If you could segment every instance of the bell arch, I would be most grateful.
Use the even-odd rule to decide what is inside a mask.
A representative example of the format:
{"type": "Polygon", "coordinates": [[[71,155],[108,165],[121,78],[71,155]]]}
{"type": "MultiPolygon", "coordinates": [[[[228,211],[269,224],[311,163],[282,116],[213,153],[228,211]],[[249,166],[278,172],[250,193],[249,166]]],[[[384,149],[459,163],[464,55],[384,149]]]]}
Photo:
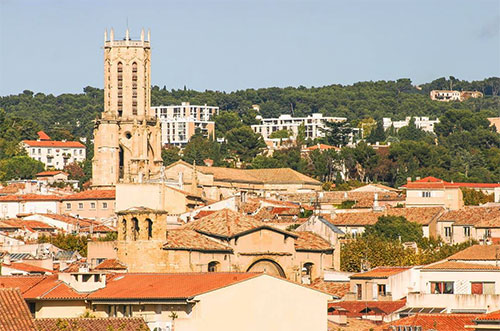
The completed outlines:
{"type": "Polygon", "coordinates": [[[284,271],[282,267],[275,261],[271,259],[260,259],[254,262],[248,267],[247,272],[262,272],[266,273],[270,275],[277,276],[284,278],[286,278],[285,272],[284,271]]]}

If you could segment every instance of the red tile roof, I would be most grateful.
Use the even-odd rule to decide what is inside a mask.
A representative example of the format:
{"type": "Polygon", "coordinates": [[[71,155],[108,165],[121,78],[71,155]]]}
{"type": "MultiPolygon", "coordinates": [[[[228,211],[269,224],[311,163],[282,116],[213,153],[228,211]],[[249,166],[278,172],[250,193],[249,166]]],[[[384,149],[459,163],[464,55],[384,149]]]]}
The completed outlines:
{"type": "Polygon", "coordinates": [[[101,263],[94,268],[96,270],[126,270],[127,266],[117,259],[106,259],[101,263]]]}
{"type": "Polygon", "coordinates": [[[13,183],[1,188],[0,189],[0,194],[15,194],[19,192],[21,190],[25,188],[25,184],[23,183],[13,183]]]}
{"type": "Polygon", "coordinates": [[[22,294],[25,299],[44,299],[48,300],[53,299],[58,299],[62,300],[67,299],[82,299],[86,297],[86,294],[81,294],[77,292],[63,282],[59,280],[57,275],[52,275],[48,276],[45,276],[43,280],[42,280],[22,294]]]}
{"type": "Polygon", "coordinates": [[[373,225],[377,223],[379,217],[384,216],[400,216],[405,217],[408,221],[417,223],[423,225],[427,225],[438,219],[445,211],[445,209],[441,207],[423,207],[419,208],[389,208],[384,211],[355,212],[353,213],[337,213],[334,218],[329,219],[331,223],[337,226],[373,225]]]}
{"type": "Polygon", "coordinates": [[[385,324],[375,330],[394,330],[390,327],[407,326],[420,326],[423,331],[428,331],[432,330],[439,331],[462,331],[471,330],[464,327],[467,325],[471,325],[474,319],[480,315],[477,314],[418,314],[404,318],[385,324]]]}
{"type": "Polygon", "coordinates": [[[39,140],[51,140],[51,137],[47,135],[44,131],[38,131],[37,134],[39,138],[39,140]]]}
{"type": "Polygon", "coordinates": [[[474,245],[463,250],[449,257],[448,256],[448,260],[475,260],[494,261],[500,259],[500,245],[474,245]]]}
{"type": "Polygon", "coordinates": [[[97,190],[88,190],[84,191],[74,194],[66,196],[63,197],[62,200],[89,200],[110,199],[115,199],[116,194],[116,190],[99,190],[95,189],[97,190]]]}
{"type": "Polygon", "coordinates": [[[198,212],[194,217],[194,219],[197,219],[202,218],[215,212],[217,211],[214,210],[202,210],[198,212]]]}
{"type": "Polygon", "coordinates": [[[402,308],[406,305],[406,300],[399,300],[397,301],[346,301],[332,302],[328,304],[328,308],[335,307],[339,307],[343,309],[347,310],[347,317],[358,317],[364,315],[362,311],[368,308],[375,310],[387,315],[392,313],[402,308]]]}
{"type": "Polygon", "coordinates": [[[28,275],[24,276],[0,276],[0,289],[5,288],[18,288],[22,294],[26,293],[29,290],[45,279],[48,276],[28,275]]]}
{"type": "Polygon", "coordinates": [[[481,315],[477,318],[476,319],[476,320],[481,321],[490,321],[492,320],[496,321],[500,321],[500,310],[498,310],[487,314],[481,315]]]}
{"type": "Polygon", "coordinates": [[[298,231],[293,233],[299,236],[297,238],[295,241],[295,249],[298,251],[332,251],[333,249],[330,243],[315,233],[303,231],[298,231]]]}
{"type": "Polygon", "coordinates": [[[0,290],[0,329],[4,331],[35,331],[36,329],[30,312],[26,303],[18,289],[4,288],[0,290]]]}
{"type": "Polygon", "coordinates": [[[58,174],[62,174],[69,175],[66,172],[62,171],[44,171],[36,174],[37,177],[48,176],[54,176],[58,174]]]}
{"type": "Polygon", "coordinates": [[[40,141],[34,140],[23,140],[22,142],[30,147],[49,147],[58,148],[56,147],[63,148],[85,148],[85,147],[82,143],[75,141],[60,141],[44,140],[40,141]]]}
{"type": "Polygon", "coordinates": [[[18,262],[14,262],[10,264],[2,264],[2,267],[5,267],[14,269],[27,272],[33,274],[35,273],[40,274],[49,274],[53,272],[53,270],[51,270],[32,265],[26,263],[18,262]]]}
{"type": "Polygon", "coordinates": [[[468,206],[459,210],[453,211],[449,211],[443,214],[439,219],[441,221],[452,221],[455,223],[452,225],[472,225],[476,227],[499,228],[500,226],[500,207],[486,207],[468,206]]]}
{"type": "Polygon", "coordinates": [[[390,276],[392,276],[408,270],[412,268],[413,267],[377,267],[373,269],[365,272],[357,273],[353,275],[350,276],[351,279],[362,278],[387,278],[390,276]]]}
{"type": "Polygon", "coordinates": [[[120,318],[80,318],[44,318],[36,319],[35,323],[38,331],[51,331],[55,330],[76,331],[88,330],[97,331],[107,331],[111,330],[130,331],[149,331],[149,329],[143,318],[136,317],[120,318]]]}
{"type": "Polygon", "coordinates": [[[406,184],[401,186],[408,189],[415,189],[424,188],[435,189],[454,188],[458,188],[461,186],[455,183],[450,183],[443,180],[430,176],[422,179],[409,182],[406,184]]]}
{"type": "Polygon", "coordinates": [[[24,195],[14,195],[0,196],[0,201],[9,202],[34,201],[57,201],[61,200],[61,196],[51,195],[30,194],[26,194],[24,195]]]}
{"type": "Polygon", "coordinates": [[[444,261],[428,265],[422,268],[422,270],[450,270],[455,271],[459,270],[464,271],[472,270],[481,271],[500,271],[500,266],[491,265],[489,264],[469,263],[454,261],[444,261]]]}
{"type": "Polygon", "coordinates": [[[228,286],[259,276],[259,273],[216,273],[200,273],[144,274],[128,273],[116,275],[108,281],[106,287],[89,294],[88,298],[93,300],[98,299],[187,299],[208,292],[228,286]]]}
{"type": "Polygon", "coordinates": [[[81,218],[77,218],[69,215],[64,214],[42,213],[38,213],[34,215],[39,215],[69,224],[74,225],[78,225],[82,227],[90,227],[91,224],[97,225],[101,224],[100,223],[94,220],[81,218]]]}
{"type": "Polygon", "coordinates": [[[173,230],[168,230],[165,244],[163,246],[164,249],[171,250],[182,250],[205,251],[219,251],[232,252],[232,248],[226,245],[222,244],[218,242],[213,239],[206,237],[193,230],[185,229],[171,229],[173,230]]]}
{"type": "Polygon", "coordinates": [[[342,298],[349,292],[350,288],[350,282],[340,282],[324,281],[324,279],[320,277],[311,282],[309,286],[313,288],[332,295],[338,298],[342,298]]]}

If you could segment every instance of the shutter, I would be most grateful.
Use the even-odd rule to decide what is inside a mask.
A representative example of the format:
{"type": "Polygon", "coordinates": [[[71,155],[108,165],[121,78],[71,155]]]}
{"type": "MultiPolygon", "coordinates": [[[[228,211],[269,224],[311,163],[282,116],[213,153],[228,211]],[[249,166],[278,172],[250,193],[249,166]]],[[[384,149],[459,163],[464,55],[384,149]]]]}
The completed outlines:
{"type": "Polygon", "coordinates": [[[495,294],[495,284],[494,282],[491,282],[487,283],[483,283],[483,294],[495,294]]]}
{"type": "Polygon", "coordinates": [[[479,282],[475,282],[471,283],[471,294],[483,294],[483,283],[479,282]]]}

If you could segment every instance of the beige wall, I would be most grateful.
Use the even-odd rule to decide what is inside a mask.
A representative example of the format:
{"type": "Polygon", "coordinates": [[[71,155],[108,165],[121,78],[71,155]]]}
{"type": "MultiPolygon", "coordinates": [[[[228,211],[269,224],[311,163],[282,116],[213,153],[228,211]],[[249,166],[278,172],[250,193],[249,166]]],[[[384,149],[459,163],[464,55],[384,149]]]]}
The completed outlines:
{"type": "Polygon", "coordinates": [[[109,220],[115,218],[115,199],[95,199],[91,200],[62,200],[60,204],[60,209],[63,214],[77,215],[81,218],[86,218],[98,220],[109,220]],[[80,204],[82,207],[81,209],[80,204]]]}
{"type": "Polygon", "coordinates": [[[444,189],[407,189],[406,194],[406,207],[428,207],[441,206],[448,209],[453,210],[458,210],[464,206],[463,201],[463,196],[460,188],[448,188],[444,189]],[[429,197],[423,197],[423,192],[429,192],[431,196],[429,197]]]}
{"type": "Polygon", "coordinates": [[[90,306],[82,300],[38,300],[35,307],[36,311],[35,314],[35,318],[71,318],[80,317],[90,306]]]}

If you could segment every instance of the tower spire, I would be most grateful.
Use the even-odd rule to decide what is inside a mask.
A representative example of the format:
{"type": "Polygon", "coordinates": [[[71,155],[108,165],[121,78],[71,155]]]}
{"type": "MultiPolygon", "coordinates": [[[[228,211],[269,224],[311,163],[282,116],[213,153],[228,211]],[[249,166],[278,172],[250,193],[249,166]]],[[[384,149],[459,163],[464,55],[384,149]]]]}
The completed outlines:
{"type": "Polygon", "coordinates": [[[129,31],[128,27],[126,30],[126,37],[125,38],[127,41],[130,40],[129,31]]]}
{"type": "Polygon", "coordinates": [[[141,33],[141,41],[144,42],[144,28],[142,28],[141,33]]]}
{"type": "Polygon", "coordinates": [[[114,41],[114,30],[115,29],[111,28],[110,33],[110,41],[114,41]]]}
{"type": "Polygon", "coordinates": [[[104,42],[108,41],[107,40],[107,29],[105,29],[104,34],[104,42]]]}

